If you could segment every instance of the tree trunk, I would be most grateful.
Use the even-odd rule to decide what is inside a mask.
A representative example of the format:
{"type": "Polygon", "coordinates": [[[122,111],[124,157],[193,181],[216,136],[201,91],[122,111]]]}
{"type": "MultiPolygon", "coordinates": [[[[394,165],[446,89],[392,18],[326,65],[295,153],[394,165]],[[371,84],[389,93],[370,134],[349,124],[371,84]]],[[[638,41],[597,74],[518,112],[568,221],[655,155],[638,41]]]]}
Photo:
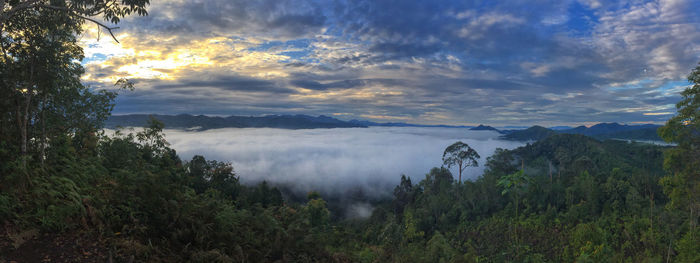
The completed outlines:
{"type": "Polygon", "coordinates": [[[460,161],[459,166],[459,174],[458,179],[460,184],[461,183],[461,179],[462,171],[463,167],[462,169],[462,164],[460,161]]]}
{"type": "Polygon", "coordinates": [[[20,154],[22,157],[25,153],[26,149],[21,146],[25,145],[22,142],[22,136],[23,132],[22,125],[21,104],[20,99],[16,99],[16,113],[17,127],[20,133],[20,142],[19,140],[20,146],[20,154]]]}
{"type": "Polygon", "coordinates": [[[695,211],[694,206],[695,206],[694,202],[691,201],[690,208],[690,227],[691,231],[689,232],[694,233],[695,231],[693,230],[695,230],[697,218],[695,216],[695,211]]]}
{"type": "Polygon", "coordinates": [[[24,115],[22,116],[21,123],[21,149],[22,156],[26,155],[28,151],[27,149],[28,137],[29,116],[31,100],[32,96],[31,94],[32,90],[31,89],[27,89],[26,100],[24,107],[24,115]]]}
{"type": "MultiPolygon", "coordinates": [[[[653,217],[654,199],[654,194],[652,190],[650,189],[650,227],[651,231],[650,231],[653,236],[653,217]]],[[[652,187],[648,187],[650,188],[652,187]]]]}
{"type": "Polygon", "coordinates": [[[45,94],[42,102],[41,117],[42,130],[40,160],[43,167],[45,160],[46,138],[46,130],[45,115],[46,107],[47,95],[45,94]]]}
{"type": "Polygon", "coordinates": [[[32,64],[30,68],[29,82],[27,84],[25,90],[19,90],[26,97],[23,111],[24,115],[22,116],[20,108],[21,104],[20,99],[18,99],[17,108],[17,117],[19,126],[20,134],[20,151],[22,159],[22,166],[26,167],[26,156],[28,152],[27,147],[28,137],[29,112],[33,91],[32,89],[33,83],[34,65],[32,64]]]}

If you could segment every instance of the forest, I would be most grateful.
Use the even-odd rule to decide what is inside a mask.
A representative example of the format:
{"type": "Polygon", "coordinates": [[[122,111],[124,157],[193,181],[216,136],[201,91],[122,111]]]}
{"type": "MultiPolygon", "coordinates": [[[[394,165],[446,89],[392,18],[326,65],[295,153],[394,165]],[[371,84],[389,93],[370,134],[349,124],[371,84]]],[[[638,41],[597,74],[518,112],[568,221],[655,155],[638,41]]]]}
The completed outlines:
{"type": "Polygon", "coordinates": [[[445,167],[434,167],[419,182],[403,176],[389,199],[375,201],[376,207],[368,219],[349,219],[337,216],[338,204],[316,192],[292,199],[282,186],[241,184],[230,163],[209,160],[200,155],[183,161],[163,137],[164,124],[153,118],[141,132],[122,131],[108,137],[102,130],[120,91],[136,88],[128,79],[119,80],[112,91],[93,89],[81,83],[83,50],[76,42],[87,17],[97,15],[114,22],[130,14],[146,15],[147,1],[102,1],[1,1],[0,129],[0,262],[700,262],[700,86],[700,67],[692,69],[675,114],[657,133],[674,147],[612,140],[600,140],[577,134],[553,134],[518,149],[498,151],[485,162],[486,171],[475,180],[460,180],[445,167]]]}

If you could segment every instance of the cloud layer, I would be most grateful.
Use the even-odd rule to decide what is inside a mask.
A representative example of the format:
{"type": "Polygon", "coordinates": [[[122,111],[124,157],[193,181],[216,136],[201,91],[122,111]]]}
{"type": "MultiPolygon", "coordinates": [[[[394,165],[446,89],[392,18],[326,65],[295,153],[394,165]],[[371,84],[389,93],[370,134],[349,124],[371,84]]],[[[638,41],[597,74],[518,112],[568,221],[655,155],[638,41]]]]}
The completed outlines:
{"type": "Polygon", "coordinates": [[[334,114],[338,117],[423,123],[526,125],[533,124],[550,125],[613,121],[628,122],[662,122],[674,112],[673,104],[680,99],[678,92],[688,85],[684,78],[700,59],[700,2],[692,0],[622,1],[567,0],[563,1],[403,1],[396,0],[347,1],[244,1],[211,0],[207,1],[157,1],[149,8],[150,16],[126,18],[117,36],[123,44],[117,44],[104,37],[97,41],[95,27],[89,26],[83,39],[87,60],[85,82],[96,87],[109,87],[119,76],[137,80],[137,91],[120,95],[115,113],[184,113],[230,115],[295,113],[316,114],[334,114]]]}
{"type": "Polygon", "coordinates": [[[470,167],[463,173],[463,178],[472,179],[480,175],[483,171],[486,158],[492,154],[497,147],[510,149],[522,145],[522,143],[497,140],[498,133],[490,131],[471,131],[459,128],[404,128],[374,127],[370,128],[351,128],[295,130],[260,128],[228,129],[219,129],[196,132],[177,130],[165,130],[166,138],[184,161],[195,155],[202,155],[209,159],[232,162],[235,171],[244,183],[255,183],[264,180],[277,184],[291,185],[302,193],[312,190],[338,194],[354,188],[360,188],[370,195],[388,195],[399,182],[402,174],[408,175],[416,182],[420,181],[431,168],[441,166],[442,153],[447,146],[459,140],[469,144],[482,156],[478,167],[470,167]]]}

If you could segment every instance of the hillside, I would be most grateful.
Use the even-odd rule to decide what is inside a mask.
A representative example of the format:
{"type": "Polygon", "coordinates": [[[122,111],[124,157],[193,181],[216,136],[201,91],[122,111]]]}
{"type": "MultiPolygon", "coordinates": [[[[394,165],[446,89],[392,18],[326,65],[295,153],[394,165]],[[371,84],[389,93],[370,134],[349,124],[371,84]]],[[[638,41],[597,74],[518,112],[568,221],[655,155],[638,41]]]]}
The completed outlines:
{"type": "Polygon", "coordinates": [[[524,130],[513,131],[501,137],[506,140],[525,141],[536,141],[557,134],[574,134],[583,135],[600,140],[612,139],[635,140],[661,141],[662,140],[655,131],[661,126],[648,124],[644,125],[623,125],[616,123],[600,123],[590,127],[582,126],[569,129],[559,130],[554,130],[538,126],[534,126],[524,130]]]}
{"type": "Polygon", "coordinates": [[[554,131],[541,126],[533,126],[529,128],[524,130],[517,130],[507,134],[500,137],[507,140],[524,141],[535,141],[543,139],[553,135],[558,134],[554,131]]]}
{"type": "Polygon", "coordinates": [[[652,124],[636,125],[628,125],[616,123],[600,123],[590,127],[582,126],[570,129],[560,130],[559,133],[576,134],[580,134],[593,137],[599,139],[625,139],[648,140],[661,140],[655,131],[661,126],[652,124]]]}

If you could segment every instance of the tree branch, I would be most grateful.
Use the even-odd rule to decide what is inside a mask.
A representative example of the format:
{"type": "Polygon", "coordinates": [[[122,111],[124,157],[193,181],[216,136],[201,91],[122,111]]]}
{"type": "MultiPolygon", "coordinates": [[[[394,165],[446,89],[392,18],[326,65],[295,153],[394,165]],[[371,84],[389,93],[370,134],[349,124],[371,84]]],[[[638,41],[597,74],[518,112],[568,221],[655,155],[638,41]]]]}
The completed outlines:
{"type": "Polygon", "coordinates": [[[75,11],[68,8],[48,5],[38,5],[38,8],[39,7],[56,10],[67,11],[69,15],[72,15],[80,18],[94,23],[102,27],[108,31],[115,42],[120,43],[116,38],[111,30],[116,29],[120,28],[118,27],[111,27],[107,26],[96,20],[82,15],[75,12],[75,11]]]}
{"type": "MultiPolygon", "coordinates": [[[[7,11],[5,12],[4,10],[0,10],[0,24],[3,24],[16,13],[22,10],[30,8],[37,3],[41,1],[42,0],[27,0],[29,1],[22,2],[16,5],[7,11]]],[[[2,8],[4,9],[4,2],[2,8]]]]}
{"type": "Polygon", "coordinates": [[[113,33],[112,30],[115,29],[119,29],[119,27],[109,27],[93,19],[76,14],[70,14],[81,18],[92,22],[104,28],[108,31],[115,42],[120,43],[116,38],[113,33]]]}
{"type": "Polygon", "coordinates": [[[4,25],[6,21],[10,18],[16,13],[22,10],[28,9],[33,7],[37,7],[51,9],[55,10],[66,11],[70,15],[75,16],[80,18],[94,23],[102,27],[107,30],[115,41],[115,42],[119,43],[119,42],[114,35],[112,29],[117,29],[120,27],[109,27],[94,19],[87,17],[93,15],[102,13],[104,9],[99,7],[97,13],[89,13],[87,12],[83,14],[78,11],[65,7],[61,7],[49,5],[39,4],[42,0],[29,0],[18,4],[13,7],[7,11],[4,11],[4,6],[7,0],[0,0],[0,19],[0,25],[4,25]]]}

